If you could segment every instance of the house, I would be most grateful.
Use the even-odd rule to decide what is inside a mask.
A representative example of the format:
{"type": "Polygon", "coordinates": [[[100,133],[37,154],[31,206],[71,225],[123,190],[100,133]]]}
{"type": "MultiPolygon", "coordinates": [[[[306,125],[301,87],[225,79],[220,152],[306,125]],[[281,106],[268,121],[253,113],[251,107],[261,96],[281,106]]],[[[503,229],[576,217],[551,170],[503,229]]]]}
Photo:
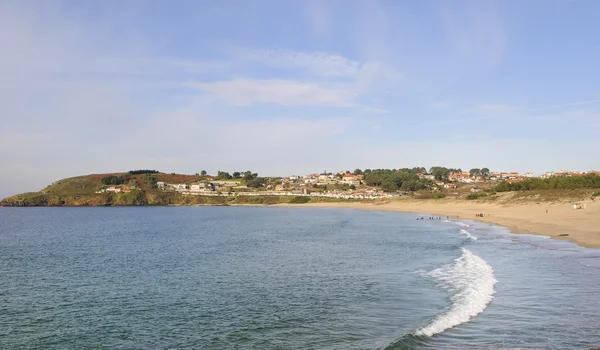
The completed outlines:
{"type": "Polygon", "coordinates": [[[284,184],[280,183],[275,186],[275,191],[283,191],[285,188],[284,184]]]}
{"type": "Polygon", "coordinates": [[[521,182],[524,180],[520,179],[508,179],[507,178],[506,183],[516,183],[521,182]]]}
{"type": "Polygon", "coordinates": [[[360,180],[357,179],[356,176],[350,173],[345,173],[347,174],[343,175],[342,180],[345,183],[351,185],[356,185],[360,184],[360,180]]]}
{"type": "Polygon", "coordinates": [[[433,180],[431,181],[435,180],[435,176],[430,174],[428,175],[426,175],[419,173],[418,176],[421,180],[422,179],[433,180]]]}

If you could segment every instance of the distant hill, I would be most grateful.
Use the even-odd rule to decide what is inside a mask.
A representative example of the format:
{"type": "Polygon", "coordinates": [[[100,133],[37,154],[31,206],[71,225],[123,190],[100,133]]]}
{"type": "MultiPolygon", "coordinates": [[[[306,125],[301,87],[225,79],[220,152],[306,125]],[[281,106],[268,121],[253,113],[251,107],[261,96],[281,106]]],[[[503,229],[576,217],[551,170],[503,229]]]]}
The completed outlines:
{"type": "Polygon", "coordinates": [[[169,183],[188,183],[210,179],[211,177],[194,175],[158,173],[146,174],[132,174],[124,172],[118,173],[92,174],[68,178],[57,181],[38,192],[25,193],[6,198],[0,201],[0,205],[8,206],[91,206],[126,205],[163,205],[184,203],[190,200],[178,193],[160,191],[155,186],[156,181],[163,181],[169,183]],[[109,177],[115,177],[120,179],[124,182],[113,186],[128,191],[121,193],[96,193],[111,186],[102,182],[102,180],[109,177]],[[144,181],[144,176],[151,176],[153,182],[144,181]]]}
{"type": "Polygon", "coordinates": [[[159,173],[161,172],[142,174],[127,172],[115,173],[93,174],[67,178],[57,181],[38,192],[29,192],[6,198],[0,201],[0,206],[134,206],[157,205],[267,205],[284,203],[297,204],[309,202],[315,202],[352,201],[335,199],[269,195],[259,196],[243,196],[186,195],[173,191],[165,191],[157,188],[156,183],[161,182],[176,184],[190,183],[214,180],[214,177],[208,176],[159,173]],[[111,188],[119,189],[119,193],[106,191],[111,188]]]}

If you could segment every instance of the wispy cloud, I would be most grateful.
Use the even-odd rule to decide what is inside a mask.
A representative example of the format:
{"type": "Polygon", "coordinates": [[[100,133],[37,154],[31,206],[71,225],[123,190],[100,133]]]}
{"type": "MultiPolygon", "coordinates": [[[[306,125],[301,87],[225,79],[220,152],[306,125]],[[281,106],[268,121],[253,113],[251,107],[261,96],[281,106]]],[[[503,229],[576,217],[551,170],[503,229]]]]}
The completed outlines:
{"type": "Polygon", "coordinates": [[[184,86],[202,91],[227,103],[238,106],[246,106],[255,104],[266,103],[288,106],[316,106],[339,107],[353,107],[358,105],[352,101],[357,97],[342,84],[333,84],[326,86],[314,83],[305,83],[292,80],[274,79],[253,79],[242,78],[225,81],[183,83],[184,86]]]}
{"type": "Polygon", "coordinates": [[[235,55],[246,61],[257,62],[276,68],[291,69],[297,69],[314,75],[328,77],[355,77],[359,71],[359,63],[342,56],[323,52],[307,52],[279,49],[262,49],[237,48],[233,50],[235,55]]]}
{"type": "Polygon", "coordinates": [[[575,107],[585,105],[595,104],[600,103],[600,99],[593,99],[591,100],[587,100],[577,101],[561,104],[545,106],[537,108],[532,109],[532,111],[537,111],[551,109],[558,109],[562,108],[575,107]]]}

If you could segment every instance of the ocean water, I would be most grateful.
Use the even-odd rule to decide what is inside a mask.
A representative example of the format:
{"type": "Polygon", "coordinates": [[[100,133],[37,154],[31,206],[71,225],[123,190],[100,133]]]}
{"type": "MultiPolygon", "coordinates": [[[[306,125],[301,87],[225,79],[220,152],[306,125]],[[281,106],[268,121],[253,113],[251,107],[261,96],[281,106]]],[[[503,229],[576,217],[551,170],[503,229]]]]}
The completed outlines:
{"type": "Polygon", "coordinates": [[[248,207],[145,207],[137,208],[0,208],[0,349],[509,349],[513,348],[584,349],[600,346],[600,250],[586,249],[570,243],[529,235],[513,235],[506,229],[468,221],[416,219],[420,214],[333,209],[248,207]]]}

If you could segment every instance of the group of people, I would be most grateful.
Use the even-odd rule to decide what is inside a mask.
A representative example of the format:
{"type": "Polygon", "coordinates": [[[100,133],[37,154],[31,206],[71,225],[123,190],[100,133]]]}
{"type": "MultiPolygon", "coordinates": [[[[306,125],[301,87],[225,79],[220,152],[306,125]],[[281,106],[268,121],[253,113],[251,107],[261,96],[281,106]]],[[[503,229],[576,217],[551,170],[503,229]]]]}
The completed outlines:
{"type": "Polygon", "coordinates": [[[482,213],[476,213],[476,216],[478,217],[482,217],[485,215],[482,213]]]}
{"type": "MultiPolygon", "coordinates": [[[[440,220],[443,218],[439,217],[429,217],[429,220],[440,220]]],[[[423,217],[417,217],[416,221],[417,220],[425,220],[425,218],[423,217]]],[[[449,220],[449,216],[448,215],[447,220],[449,220]]]]}

